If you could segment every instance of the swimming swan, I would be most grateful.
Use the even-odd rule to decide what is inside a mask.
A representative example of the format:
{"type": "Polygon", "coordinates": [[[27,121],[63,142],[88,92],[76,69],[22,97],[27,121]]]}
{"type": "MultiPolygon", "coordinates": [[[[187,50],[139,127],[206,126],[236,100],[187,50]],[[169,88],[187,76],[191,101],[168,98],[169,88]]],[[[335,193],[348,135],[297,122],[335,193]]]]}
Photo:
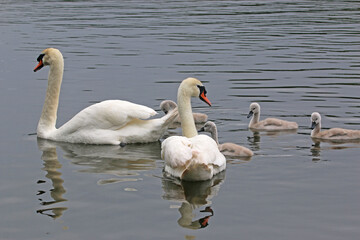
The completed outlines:
{"type": "MultiPolygon", "coordinates": [[[[177,107],[177,105],[174,101],[170,100],[165,100],[160,103],[160,109],[166,114],[177,107]]],[[[209,117],[205,114],[201,113],[193,113],[193,117],[195,122],[195,124],[201,124],[206,122],[208,118],[209,117]]],[[[174,123],[181,123],[179,115],[173,122],[174,123]]]]}
{"type": "Polygon", "coordinates": [[[260,116],[260,105],[257,103],[251,103],[250,108],[249,106],[250,111],[248,115],[247,114],[247,118],[250,118],[252,115],[252,118],[249,124],[249,128],[253,130],[274,131],[289,130],[293,130],[298,129],[298,124],[295,122],[291,122],[275,118],[268,118],[264,120],[260,121],[259,122],[260,116]]]}
{"type": "Polygon", "coordinates": [[[315,139],[320,139],[324,140],[337,141],[356,140],[360,140],[360,130],[354,130],[339,128],[332,128],[328,130],[321,131],[321,115],[317,112],[313,112],[311,116],[311,123],[312,121],[311,129],[313,129],[311,132],[311,137],[315,139]]]}
{"type": "Polygon", "coordinates": [[[252,151],[249,149],[245,147],[238,145],[234,143],[226,142],[228,143],[219,144],[218,139],[218,133],[217,128],[215,123],[211,121],[207,121],[203,127],[198,131],[201,132],[209,132],[218,145],[218,147],[221,153],[222,153],[226,156],[239,157],[250,157],[254,155],[252,151]]]}
{"type": "Polygon", "coordinates": [[[188,78],[183,80],[178,89],[177,101],[178,103],[178,109],[181,121],[182,131],[182,136],[173,136],[166,139],[162,143],[161,157],[165,160],[165,165],[164,169],[166,173],[184,180],[191,181],[199,181],[211,179],[215,175],[222,171],[226,168],[226,160],[223,154],[219,151],[216,143],[211,137],[204,135],[198,135],[192,114],[191,103],[191,97],[198,97],[209,105],[211,106],[211,102],[207,99],[205,88],[201,82],[194,78],[188,78]]]}
{"type": "Polygon", "coordinates": [[[177,109],[170,114],[158,119],[145,120],[156,114],[154,110],[148,107],[121,100],[109,100],[94,104],[82,110],[57,130],[56,126],[57,112],[59,100],[60,89],[63,77],[64,63],[63,56],[59,50],[52,48],[43,50],[37,59],[38,65],[34,68],[34,72],[38,71],[44,66],[49,65],[48,83],[45,100],[42,112],[37,128],[37,136],[40,138],[63,142],[93,144],[111,144],[116,145],[130,143],[141,143],[157,141],[164,133],[168,126],[177,115],[177,109]]]}

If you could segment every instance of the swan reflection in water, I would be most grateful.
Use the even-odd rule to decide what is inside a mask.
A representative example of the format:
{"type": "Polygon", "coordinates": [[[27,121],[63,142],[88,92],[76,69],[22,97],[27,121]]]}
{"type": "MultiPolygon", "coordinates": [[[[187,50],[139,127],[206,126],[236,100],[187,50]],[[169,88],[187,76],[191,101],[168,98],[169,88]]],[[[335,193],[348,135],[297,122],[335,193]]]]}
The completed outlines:
{"type": "Polygon", "coordinates": [[[260,151],[261,149],[260,142],[261,144],[261,138],[262,136],[266,136],[271,138],[274,139],[281,136],[291,134],[295,134],[297,133],[297,129],[293,130],[272,131],[259,131],[251,129],[249,129],[253,134],[253,136],[248,136],[247,139],[248,143],[249,141],[249,145],[253,151],[260,151]]]}
{"type": "MultiPolygon", "coordinates": [[[[43,170],[47,172],[45,176],[51,181],[53,188],[49,190],[50,195],[52,200],[46,202],[43,198],[47,191],[43,190],[39,190],[37,194],[40,198],[38,199],[42,202],[40,204],[44,206],[51,206],[55,204],[67,201],[63,196],[66,192],[66,191],[63,185],[64,181],[61,176],[62,175],[59,170],[62,166],[58,160],[56,149],[54,145],[49,142],[45,140],[38,139],[38,147],[42,152],[41,158],[43,161],[43,170]]],[[[42,208],[37,210],[37,213],[48,216],[55,219],[60,217],[67,208],[65,207],[51,207],[49,208],[42,208]]],[[[37,183],[41,185],[47,182],[44,180],[39,180],[37,183]]]]}
{"type": "MultiPolygon", "coordinates": [[[[341,141],[337,140],[336,141],[315,139],[312,138],[313,143],[310,149],[311,155],[313,157],[311,161],[316,162],[322,160],[321,157],[321,151],[324,150],[338,150],[354,148],[360,148],[360,140],[345,140],[341,141]],[[328,144],[324,147],[320,147],[321,143],[325,143],[328,144]]],[[[323,159],[323,161],[327,161],[325,160],[323,159]]]]}
{"type": "MultiPolygon", "coordinates": [[[[98,183],[100,185],[119,182],[130,182],[142,180],[148,171],[156,168],[156,161],[160,161],[160,142],[156,142],[148,144],[129,144],[124,147],[109,145],[94,145],[74,144],[50,141],[38,138],[37,141],[39,150],[42,151],[43,169],[46,173],[46,177],[51,180],[53,188],[48,191],[52,199],[51,201],[44,201],[42,196],[39,200],[43,206],[47,206],[67,201],[63,196],[67,192],[63,185],[64,181],[61,176],[60,170],[62,166],[58,160],[57,149],[63,152],[63,157],[70,160],[72,164],[78,165],[83,167],[77,172],[90,173],[97,173],[117,176],[99,180],[98,183]]],[[[65,207],[53,207],[51,208],[44,208],[37,210],[38,213],[52,217],[53,219],[60,217],[67,208],[65,207]],[[48,213],[52,210],[52,214],[48,213]]],[[[43,190],[39,190],[37,195],[41,196],[45,195],[47,191],[43,190]]],[[[39,180],[38,183],[40,187],[47,182],[44,180],[39,180]]]]}
{"type": "Polygon", "coordinates": [[[163,189],[164,190],[163,199],[180,203],[179,212],[181,216],[178,220],[178,224],[182,227],[190,229],[199,229],[208,227],[210,218],[215,215],[213,209],[211,206],[211,199],[218,194],[221,185],[224,181],[225,177],[225,171],[224,171],[216,175],[211,179],[206,181],[191,182],[183,181],[170,177],[165,176],[162,181],[163,189]],[[202,217],[194,219],[196,216],[197,209],[200,209],[198,214],[202,215],[202,217]]]}
{"type": "Polygon", "coordinates": [[[130,182],[142,180],[148,171],[156,168],[156,161],[160,159],[160,151],[161,147],[160,142],[156,142],[147,144],[130,144],[123,147],[111,145],[92,145],[78,144],[60,143],[56,142],[55,144],[64,151],[64,158],[71,160],[71,163],[77,165],[85,167],[77,171],[79,172],[86,173],[95,173],[106,174],[116,176],[97,181],[99,185],[120,182],[130,182]]]}

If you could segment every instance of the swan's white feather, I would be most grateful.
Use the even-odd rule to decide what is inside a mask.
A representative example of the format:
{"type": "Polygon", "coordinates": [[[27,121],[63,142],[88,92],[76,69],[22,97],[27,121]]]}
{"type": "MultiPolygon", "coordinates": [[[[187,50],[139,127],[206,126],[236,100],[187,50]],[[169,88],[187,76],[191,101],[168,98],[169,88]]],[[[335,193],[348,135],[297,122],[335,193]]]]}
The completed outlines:
{"type": "Polygon", "coordinates": [[[77,114],[70,120],[61,127],[50,134],[49,139],[56,139],[57,141],[78,142],[92,144],[111,144],[147,142],[157,141],[167,129],[166,120],[170,118],[166,116],[162,118],[146,120],[157,113],[152,109],[142,105],[135,104],[130,102],[119,100],[108,100],[89,106],[77,114]]]}
{"type": "Polygon", "coordinates": [[[64,65],[63,56],[59,50],[53,48],[49,48],[44,50],[38,59],[38,64],[33,71],[37,71],[46,65],[50,65],[48,80],[48,85],[43,110],[38,124],[37,133],[38,137],[51,140],[75,143],[96,144],[107,144],[134,143],[143,143],[156,141],[160,139],[171,123],[178,116],[178,110],[175,109],[165,116],[161,118],[153,119],[148,119],[156,114],[154,110],[148,107],[126,101],[118,100],[109,100],[94,104],[82,110],[60,128],[56,128],[57,111],[59,100],[60,89],[63,76],[64,65]]]}
{"type": "Polygon", "coordinates": [[[216,142],[211,138],[205,135],[198,135],[191,138],[180,136],[173,136],[164,140],[162,144],[162,157],[165,161],[165,171],[176,177],[178,177],[184,180],[193,181],[198,181],[210,179],[215,175],[226,168],[226,160],[224,156],[218,149],[216,142]]]}
{"type": "Polygon", "coordinates": [[[103,129],[114,130],[118,129],[122,127],[135,118],[143,119],[147,119],[156,114],[154,110],[148,107],[141,105],[132,103],[127,101],[117,100],[108,100],[95,104],[94,104],[84,109],[77,114],[70,120],[57,130],[61,130],[64,133],[71,133],[80,130],[83,128],[92,129],[90,128],[103,129]]]}
{"type": "Polygon", "coordinates": [[[173,136],[168,138],[163,141],[161,155],[165,162],[164,171],[175,177],[188,181],[199,181],[208,180],[218,173],[222,171],[226,168],[226,160],[223,154],[221,154],[215,141],[207,135],[198,135],[193,116],[191,106],[191,97],[198,97],[202,100],[211,105],[210,101],[206,97],[206,90],[202,83],[197,78],[188,78],[183,80],[178,89],[178,109],[181,119],[181,123],[183,136],[173,136]]]}

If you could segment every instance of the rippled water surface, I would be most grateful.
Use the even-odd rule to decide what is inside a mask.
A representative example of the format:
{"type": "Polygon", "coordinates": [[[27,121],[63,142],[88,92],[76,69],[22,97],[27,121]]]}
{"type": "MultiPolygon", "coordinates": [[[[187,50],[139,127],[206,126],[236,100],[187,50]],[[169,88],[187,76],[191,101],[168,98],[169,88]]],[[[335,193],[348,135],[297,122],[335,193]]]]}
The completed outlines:
{"type": "MultiPolygon", "coordinates": [[[[360,232],[359,143],[332,144],[326,143],[314,144],[310,137],[310,114],[316,110],[322,114],[324,128],[338,127],[360,129],[360,37],[360,3],[356,1],[278,1],[51,1],[1,1],[0,16],[0,82],[1,139],[0,196],[0,239],[279,239],[358,239],[360,232]],[[65,59],[65,70],[58,113],[58,127],[87,105],[107,99],[122,99],[146,105],[158,111],[160,102],[165,99],[175,100],[178,85],[185,77],[195,76],[205,83],[212,108],[195,98],[192,102],[194,111],[206,113],[218,126],[220,142],[232,141],[252,149],[255,154],[251,159],[228,159],[227,171],[210,181],[198,183],[187,183],[164,177],[159,142],[150,144],[121,146],[91,146],[51,142],[37,139],[34,134],[45,96],[48,67],[33,74],[37,56],[47,46],[61,49],[65,59]],[[276,117],[298,122],[298,132],[276,134],[249,132],[247,115],[249,104],[254,101],[259,102],[262,108],[261,118],[276,117]]],[[[181,134],[180,129],[171,129],[168,134],[181,134]]]]}

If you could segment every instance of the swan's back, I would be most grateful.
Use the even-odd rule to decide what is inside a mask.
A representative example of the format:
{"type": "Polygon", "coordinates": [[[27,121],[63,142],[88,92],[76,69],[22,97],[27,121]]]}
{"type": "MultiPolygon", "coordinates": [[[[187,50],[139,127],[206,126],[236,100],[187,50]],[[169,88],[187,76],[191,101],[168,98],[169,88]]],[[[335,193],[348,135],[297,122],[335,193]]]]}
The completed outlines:
{"type": "Polygon", "coordinates": [[[226,160],[223,154],[219,152],[216,142],[211,138],[205,135],[198,135],[192,138],[188,138],[181,136],[173,136],[168,138],[163,141],[161,154],[163,159],[165,160],[165,171],[176,177],[178,177],[184,180],[193,181],[198,181],[210,179],[215,175],[225,169],[226,165],[226,160]]]}
{"type": "Polygon", "coordinates": [[[250,157],[254,155],[252,151],[249,149],[240,145],[233,143],[228,142],[228,143],[219,144],[218,147],[221,153],[227,156],[238,157],[236,156],[243,157],[250,157]]]}
{"type": "Polygon", "coordinates": [[[288,121],[280,119],[274,118],[268,118],[251,125],[250,126],[251,129],[264,130],[272,131],[281,130],[291,130],[298,129],[298,124],[295,122],[288,121]]]}
{"type": "Polygon", "coordinates": [[[156,114],[154,110],[148,107],[126,101],[118,100],[108,100],[94,104],[84,109],[77,114],[75,116],[54,132],[54,137],[57,141],[78,142],[92,144],[120,144],[119,135],[118,131],[135,119],[147,119],[156,114]]]}
{"type": "Polygon", "coordinates": [[[143,119],[147,119],[156,114],[154,110],[148,107],[141,105],[132,103],[127,101],[117,100],[107,100],[99,103],[94,104],[84,109],[74,116],[72,119],[61,127],[64,128],[68,131],[74,131],[80,128],[87,128],[90,130],[91,128],[104,129],[111,129],[115,130],[122,127],[126,124],[131,120],[135,118],[143,119]]]}
{"type": "Polygon", "coordinates": [[[313,136],[311,137],[316,138],[331,140],[355,140],[359,139],[360,141],[360,130],[354,130],[339,128],[332,128],[327,130],[321,131],[313,136]]]}

